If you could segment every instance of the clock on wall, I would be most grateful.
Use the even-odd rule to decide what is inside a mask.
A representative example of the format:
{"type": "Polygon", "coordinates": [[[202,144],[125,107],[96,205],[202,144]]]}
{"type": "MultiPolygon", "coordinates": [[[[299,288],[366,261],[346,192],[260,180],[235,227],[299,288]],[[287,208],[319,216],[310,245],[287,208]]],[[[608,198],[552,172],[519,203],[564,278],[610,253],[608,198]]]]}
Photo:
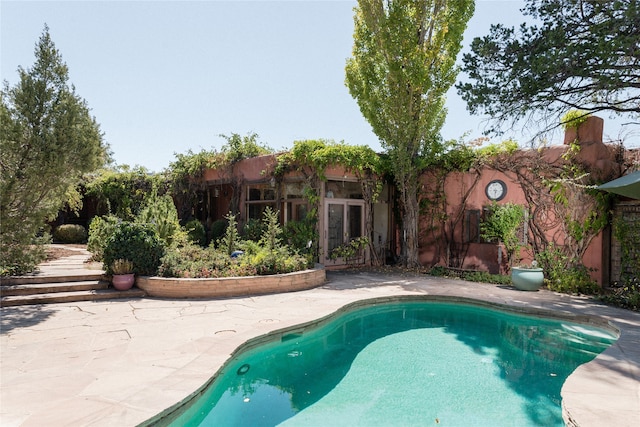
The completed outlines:
{"type": "Polygon", "coordinates": [[[488,183],[485,189],[485,193],[490,200],[497,201],[502,200],[506,195],[507,191],[507,187],[505,183],[501,180],[493,180],[488,183]]]}

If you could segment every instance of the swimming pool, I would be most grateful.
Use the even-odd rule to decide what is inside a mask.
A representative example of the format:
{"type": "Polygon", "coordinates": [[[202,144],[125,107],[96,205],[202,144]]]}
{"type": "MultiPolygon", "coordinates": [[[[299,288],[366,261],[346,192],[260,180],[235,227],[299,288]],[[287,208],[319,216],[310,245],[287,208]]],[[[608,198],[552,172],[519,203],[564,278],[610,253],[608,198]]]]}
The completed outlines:
{"type": "Polygon", "coordinates": [[[378,303],[347,311],[311,327],[303,327],[272,335],[273,340],[237,354],[218,372],[215,379],[198,397],[168,416],[174,426],[365,425],[489,425],[494,426],[563,425],[560,404],[560,390],[564,381],[577,366],[592,359],[610,345],[617,337],[610,331],[565,321],[524,315],[466,303],[403,301],[382,304],[378,303]]]}

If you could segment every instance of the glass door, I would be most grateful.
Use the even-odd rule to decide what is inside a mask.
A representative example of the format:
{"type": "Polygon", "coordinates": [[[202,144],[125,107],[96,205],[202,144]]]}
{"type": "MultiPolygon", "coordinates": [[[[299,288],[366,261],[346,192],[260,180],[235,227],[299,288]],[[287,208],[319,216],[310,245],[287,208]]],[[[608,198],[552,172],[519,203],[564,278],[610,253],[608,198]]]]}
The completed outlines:
{"type": "Polygon", "coordinates": [[[329,262],[333,265],[342,265],[346,264],[348,260],[340,258],[333,260],[331,256],[332,251],[338,247],[356,238],[363,236],[364,232],[364,201],[360,200],[330,199],[325,202],[325,225],[326,229],[324,235],[324,255],[325,263],[329,262]]]}
{"type": "Polygon", "coordinates": [[[327,243],[325,246],[327,249],[327,256],[336,248],[344,243],[345,204],[339,203],[329,203],[327,206],[327,214],[326,218],[327,230],[327,243]]]}

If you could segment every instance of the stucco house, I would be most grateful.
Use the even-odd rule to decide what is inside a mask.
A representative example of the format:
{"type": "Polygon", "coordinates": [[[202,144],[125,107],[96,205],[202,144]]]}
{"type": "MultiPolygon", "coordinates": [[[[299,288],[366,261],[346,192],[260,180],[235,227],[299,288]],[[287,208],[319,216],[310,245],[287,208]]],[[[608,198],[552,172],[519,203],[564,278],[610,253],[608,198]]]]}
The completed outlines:
{"type": "MultiPolygon", "coordinates": [[[[526,216],[520,235],[522,242],[529,250],[520,252],[524,262],[529,261],[538,248],[551,242],[561,245],[573,244],[596,281],[602,285],[610,284],[620,272],[610,270],[617,262],[610,259],[616,244],[609,226],[583,241],[568,241],[567,221],[588,221],[589,212],[595,209],[611,209],[617,216],[621,210],[638,219],[638,201],[623,199],[612,206],[596,205],[569,192],[564,194],[564,203],[559,203],[557,194],[550,191],[555,180],[563,180],[563,171],[578,166],[589,176],[575,181],[578,186],[586,182],[605,182],[629,172],[629,165],[638,165],[638,151],[625,151],[621,146],[602,143],[603,119],[591,117],[577,129],[566,130],[564,144],[532,150],[519,150],[467,171],[450,172],[444,175],[430,169],[423,173],[421,199],[428,208],[423,210],[420,221],[420,261],[427,267],[438,265],[498,273],[506,270],[503,251],[499,243],[483,241],[479,230],[486,208],[493,203],[513,203],[523,206],[526,216]]],[[[303,220],[311,209],[317,208],[317,241],[309,242],[318,247],[318,261],[330,268],[353,264],[392,263],[398,254],[402,237],[394,209],[394,186],[385,182],[376,201],[365,200],[359,177],[342,167],[328,167],[323,173],[323,179],[310,183],[309,176],[299,171],[291,171],[279,177],[274,172],[278,155],[265,155],[243,160],[224,168],[207,170],[204,175],[206,186],[196,217],[210,226],[231,211],[238,212],[239,226],[260,218],[266,206],[280,212],[281,224],[303,220]],[[331,258],[334,248],[365,235],[371,244],[354,259],[331,258]],[[304,188],[314,185],[317,205],[311,204],[304,188]]]]}

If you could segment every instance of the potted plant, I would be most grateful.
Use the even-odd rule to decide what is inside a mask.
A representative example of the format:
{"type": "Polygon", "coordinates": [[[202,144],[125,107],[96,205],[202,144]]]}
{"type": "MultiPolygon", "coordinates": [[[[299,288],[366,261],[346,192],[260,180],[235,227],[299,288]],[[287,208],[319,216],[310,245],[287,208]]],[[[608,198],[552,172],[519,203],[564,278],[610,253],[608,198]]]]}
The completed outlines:
{"type": "Polygon", "coordinates": [[[132,261],[125,259],[116,259],[112,264],[111,268],[112,274],[112,283],[114,287],[118,290],[126,290],[130,289],[133,285],[135,281],[134,266],[132,261]]]}
{"type": "Polygon", "coordinates": [[[531,266],[526,266],[512,267],[511,272],[511,276],[514,287],[520,290],[529,291],[537,291],[542,286],[544,279],[543,269],[538,266],[536,261],[532,261],[531,266]]]}
{"type": "Polygon", "coordinates": [[[524,220],[524,207],[513,203],[500,204],[494,203],[487,208],[487,213],[480,225],[480,230],[482,238],[489,242],[495,242],[504,245],[505,251],[506,264],[510,269],[514,262],[520,259],[519,255],[522,245],[518,235],[518,231],[524,220]]]}

